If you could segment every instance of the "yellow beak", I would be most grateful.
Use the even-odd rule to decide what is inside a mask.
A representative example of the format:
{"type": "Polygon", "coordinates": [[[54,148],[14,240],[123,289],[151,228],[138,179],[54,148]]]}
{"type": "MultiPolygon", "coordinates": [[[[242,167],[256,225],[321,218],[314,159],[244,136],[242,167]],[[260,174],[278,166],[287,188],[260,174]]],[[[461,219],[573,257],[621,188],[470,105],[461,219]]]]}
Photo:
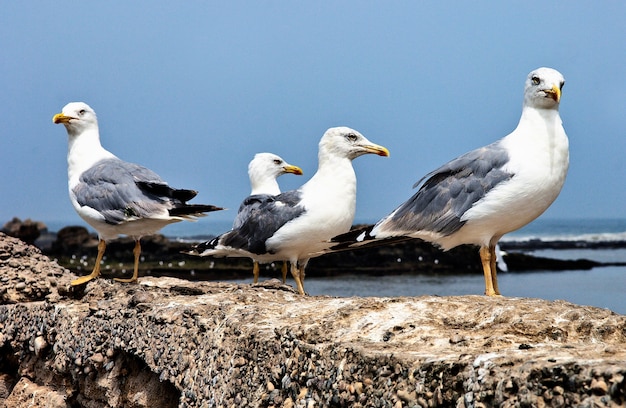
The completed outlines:
{"type": "Polygon", "coordinates": [[[57,124],[62,123],[69,123],[70,120],[75,118],[68,116],[67,116],[62,113],[57,113],[59,114],[54,115],[52,121],[53,119],[53,123],[57,124]]]}
{"type": "Polygon", "coordinates": [[[390,154],[388,149],[383,146],[371,144],[373,145],[367,145],[361,146],[369,153],[376,154],[380,156],[388,157],[390,154]]]}
{"type": "Polygon", "coordinates": [[[556,84],[552,86],[551,90],[547,90],[546,93],[547,93],[557,102],[561,101],[560,100],[561,94],[561,90],[556,84]]]}
{"type": "Polygon", "coordinates": [[[283,169],[285,173],[291,173],[297,175],[302,175],[303,173],[302,169],[297,166],[292,165],[288,165],[283,167],[283,169]]]}

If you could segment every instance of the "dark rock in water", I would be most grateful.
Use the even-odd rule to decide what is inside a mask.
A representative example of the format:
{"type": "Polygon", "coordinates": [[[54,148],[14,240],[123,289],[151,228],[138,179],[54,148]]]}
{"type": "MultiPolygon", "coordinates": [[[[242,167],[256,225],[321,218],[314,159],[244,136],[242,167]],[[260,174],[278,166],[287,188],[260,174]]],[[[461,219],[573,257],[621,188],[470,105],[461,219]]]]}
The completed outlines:
{"type": "MultiPolygon", "coordinates": [[[[329,254],[322,257],[312,259],[307,269],[307,275],[316,276],[330,276],[346,272],[379,275],[399,274],[406,273],[436,274],[449,273],[483,273],[477,246],[463,245],[447,251],[443,251],[426,242],[418,240],[412,240],[404,242],[381,246],[329,254]]],[[[572,260],[564,260],[533,256],[511,251],[503,256],[509,271],[533,271],[537,270],[552,271],[575,270],[588,270],[605,264],[584,259],[572,260]]]]}
{"type": "Polygon", "coordinates": [[[499,243],[502,250],[523,250],[528,251],[544,249],[611,249],[626,248],[626,240],[600,241],[568,240],[549,240],[532,239],[523,241],[509,240],[499,243]]]}
{"type": "Polygon", "coordinates": [[[22,220],[16,217],[6,223],[5,223],[2,229],[2,232],[10,236],[18,238],[27,243],[32,244],[42,233],[47,231],[46,225],[42,222],[34,221],[30,219],[22,220]]]}
{"type": "Polygon", "coordinates": [[[431,244],[420,240],[410,240],[403,242],[355,250],[332,253],[311,260],[307,269],[307,275],[312,276],[334,275],[344,272],[386,275],[390,274],[411,273],[483,273],[477,248],[469,245],[460,246],[448,251],[442,251],[431,244]]]}
{"type": "Polygon", "coordinates": [[[0,407],[241,407],[418,407],[568,407],[623,406],[626,402],[626,317],[603,309],[575,305],[567,302],[517,298],[491,298],[480,296],[373,298],[341,298],[301,296],[275,279],[254,285],[186,281],[172,278],[141,278],[139,284],[121,284],[99,278],[79,288],[69,288],[72,272],[58,274],[59,266],[17,239],[0,235],[0,294],[13,294],[0,298],[0,407]]]}
{"type": "Polygon", "coordinates": [[[589,270],[595,267],[602,266],[602,263],[597,262],[585,259],[571,260],[563,260],[541,257],[532,256],[520,253],[511,252],[504,256],[504,259],[510,271],[521,271],[548,270],[552,271],[575,270],[589,270]]]}
{"type": "MultiPolygon", "coordinates": [[[[483,273],[477,247],[468,245],[459,246],[449,251],[442,251],[429,243],[416,239],[395,243],[348,251],[342,251],[311,259],[307,268],[307,276],[335,276],[341,273],[379,275],[417,273],[421,274],[464,273],[483,273]]],[[[200,258],[183,254],[191,248],[191,243],[170,240],[162,235],[158,234],[142,238],[142,260],[140,264],[140,275],[169,276],[195,280],[238,279],[250,277],[252,262],[246,258],[200,258]]],[[[49,248],[42,248],[45,254],[57,258],[60,264],[82,275],[91,270],[97,253],[97,236],[88,232],[84,227],[67,227],[58,232],[56,239],[49,248]],[[87,259],[80,262],[76,259],[87,259]]],[[[585,260],[562,260],[534,257],[517,252],[513,246],[505,258],[509,271],[554,270],[586,270],[603,264],[585,260]]],[[[134,241],[127,237],[111,241],[107,246],[105,257],[106,267],[103,272],[119,276],[122,270],[129,274],[132,268],[134,241]]],[[[263,275],[267,277],[280,277],[281,263],[263,265],[263,275]]]]}
{"type": "MultiPolygon", "coordinates": [[[[46,250],[47,254],[58,256],[71,253],[79,257],[83,255],[95,255],[97,252],[98,238],[96,234],[91,234],[85,227],[79,226],[69,226],[61,229],[57,234],[56,239],[52,244],[50,248],[46,250]]],[[[154,255],[168,254],[172,245],[176,245],[162,235],[157,234],[142,238],[141,241],[143,255],[150,258],[154,255]]],[[[133,259],[134,240],[129,237],[121,237],[109,242],[106,249],[106,256],[115,259],[133,259]]],[[[185,248],[190,246],[186,243],[185,248]]]]}
{"type": "Polygon", "coordinates": [[[85,227],[79,226],[67,226],[57,232],[56,240],[53,242],[49,253],[66,253],[72,251],[78,251],[84,248],[89,248],[90,250],[97,247],[98,240],[96,236],[91,235],[85,227]]]}

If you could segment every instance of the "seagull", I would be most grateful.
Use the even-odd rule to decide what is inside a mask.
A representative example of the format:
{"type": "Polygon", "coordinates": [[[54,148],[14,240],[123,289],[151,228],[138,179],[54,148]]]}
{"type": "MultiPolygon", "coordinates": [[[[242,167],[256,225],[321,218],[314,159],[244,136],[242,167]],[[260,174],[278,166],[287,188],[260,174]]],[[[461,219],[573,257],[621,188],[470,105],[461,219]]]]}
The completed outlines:
{"type": "Polygon", "coordinates": [[[168,224],[185,220],[193,220],[207,212],[223,209],[212,205],[190,204],[185,203],[197,195],[195,190],[173,189],[154,172],[144,167],[123,161],[101,146],[97,118],[93,109],[83,102],[73,102],[66,105],[61,112],[53,116],[53,123],[65,125],[68,136],[68,183],[70,199],[77,213],[99,233],[98,253],[94,268],[90,275],[84,276],[71,282],[73,286],[85,283],[100,275],[100,266],[108,241],[116,238],[120,235],[128,235],[135,239],[134,258],[134,273],[131,279],[114,279],[121,282],[136,282],[138,277],[138,267],[141,250],[140,241],[141,237],[157,233],[162,228],[168,224]]]}
{"type": "Polygon", "coordinates": [[[496,245],[501,237],[528,224],[544,212],[558,196],[564,184],[569,164],[569,143],[558,110],[565,78],[557,70],[543,67],[530,72],[526,80],[521,118],[513,132],[493,143],[460,156],[428,174],[413,186],[420,188],[412,197],[374,225],[353,231],[334,238],[336,250],[406,239],[417,238],[432,242],[446,251],[461,244],[478,245],[485,279],[485,295],[499,297],[496,269],[496,245]]]}
{"type": "MultiPolygon", "coordinates": [[[[249,164],[248,171],[251,187],[251,194],[241,204],[233,225],[233,229],[239,228],[245,221],[260,205],[268,200],[271,200],[273,196],[280,194],[280,189],[276,178],[284,174],[291,173],[297,175],[302,175],[303,173],[300,167],[292,165],[284,161],[280,156],[270,153],[257,153],[249,164]]],[[[253,259],[253,283],[257,283],[259,275],[259,262],[253,259]]],[[[284,284],[286,280],[287,268],[286,261],[282,264],[282,278],[284,284]]]]}
{"type": "Polygon", "coordinates": [[[352,160],[364,154],[376,154],[380,156],[389,156],[389,151],[384,147],[374,144],[357,131],[346,127],[335,127],[327,130],[319,142],[318,169],[314,176],[297,190],[288,191],[272,197],[254,210],[240,226],[209,241],[197,245],[191,253],[201,256],[249,257],[264,263],[288,259],[291,263],[291,272],[300,294],[305,295],[303,284],[304,271],[309,259],[327,247],[329,239],[337,235],[349,231],[354,219],[356,203],[356,176],[352,164],[352,160]]]}

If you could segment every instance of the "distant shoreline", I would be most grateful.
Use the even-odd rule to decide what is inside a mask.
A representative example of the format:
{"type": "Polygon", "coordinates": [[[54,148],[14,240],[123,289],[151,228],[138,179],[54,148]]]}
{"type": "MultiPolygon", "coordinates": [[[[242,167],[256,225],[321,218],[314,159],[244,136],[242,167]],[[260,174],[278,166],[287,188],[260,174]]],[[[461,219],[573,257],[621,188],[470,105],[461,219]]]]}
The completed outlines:
{"type": "MultiPolygon", "coordinates": [[[[581,219],[565,218],[540,218],[518,230],[505,235],[500,243],[513,243],[521,247],[523,242],[539,240],[550,243],[558,247],[563,247],[566,242],[612,242],[621,247],[626,240],[626,218],[585,218],[581,219]]],[[[196,222],[184,222],[172,224],[164,228],[161,233],[169,239],[181,239],[186,241],[199,240],[206,240],[229,230],[233,221],[229,219],[213,219],[216,217],[205,217],[196,222]]],[[[93,232],[92,228],[83,222],[78,220],[43,222],[48,226],[48,231],[54,233],[67,226],[82,226],[93,232]]],[[[356,219],[354,225],[368,225],[377,221],[356,219]]],[[[597,246],[602,248],[602,243],[597,246]]]]}
{"type": "MultiPolygon", "coordinates": [[[[586,270],[597,267],[626,265],[626,260],[620,255],[607,257],[599,251],[598,255],[570,253],[566,251],[607,250],[626,250],[626,220],[567,220],[542,220],[504,237],[499,243],[509,271],[562,270],[586,270]],[[553,253],[541,253],[545,250],[564,251],[563,256],[553,253]]],[[[476,247],[463,246],[444,252],[425,242],[412,240],[405,243],[328,254],[310,261],[308,276],[325,276],[350,273],[364,274],[399,274],[482,273],[476,247]]],[[[164,228],[161,234],[144,237],[142,241],[142,260],[140,267],[146,273],[154,275],[159,273],[172,274],[205,274],[218,277],[248,276],[252,262],[246,258],[199,258],[184,254],[195,244],[213,238],[216,234],[207,234],[207,226],[196,223],[179,223],[164,228]]],[[[56,223],[46,224],[35,244],[44,253],[65,267],[81,274],[93,267],[98,239],[96,234],[89,228],[78,222],[60,225],[56,223]],[[64,230],[62,239],[57,234],[64,230]]],[[[109,242],[105,267],[114,273],[131,269],[133,243],[131,238],[124,237],[109,242]]],[[[227,231],[230,227],[230,222],[212,222],[212,231],[221,225],[227,231]]],[[[279,269],[274,265],[266,265],[271,269],[279,269]]]]}

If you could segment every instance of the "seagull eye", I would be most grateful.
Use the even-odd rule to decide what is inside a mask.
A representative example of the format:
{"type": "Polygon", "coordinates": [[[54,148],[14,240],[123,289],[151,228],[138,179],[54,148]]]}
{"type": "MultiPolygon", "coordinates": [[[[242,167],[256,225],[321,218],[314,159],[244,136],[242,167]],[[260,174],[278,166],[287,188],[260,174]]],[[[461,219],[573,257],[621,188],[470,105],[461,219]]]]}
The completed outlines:
{"type": "Polygon", "coordinates": [[[563,80],[560,84],[560,89],[562,90],[564,86],[565,82],[563,80]]]}
{"type": "Polygon", "coordinates": [[[347,140],[351,141],[349,142],[353,142],[357,141],[358,138],[356,134],[351,133],[346,135],[347,140]]]}
{"type": "Polygon", "coordinates": [[[531,79],[533,84],[535,85],[539,85],[540,84],[540,80],[539,77],[535,76],[534,75],[531,79]]]}
{"type": "Polygon", "coordinates": [[[281,160],[276,159],[272,161],[275,163],[273,164],[280,165],[282,163],[281,160]]]}
{"type": "Polygon", "coordinates": [[[78,112],[80,116],[84,115],[86,112],[86,110],[84,109],[82,109],[78,112]]]}

